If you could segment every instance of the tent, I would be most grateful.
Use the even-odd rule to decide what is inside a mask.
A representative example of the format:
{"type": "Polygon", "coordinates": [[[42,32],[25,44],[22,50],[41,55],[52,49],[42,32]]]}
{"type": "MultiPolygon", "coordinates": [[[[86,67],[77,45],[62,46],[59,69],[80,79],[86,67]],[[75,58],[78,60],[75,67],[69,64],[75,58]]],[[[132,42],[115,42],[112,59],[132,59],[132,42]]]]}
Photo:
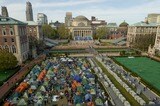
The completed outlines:
{"type": "Polygon", "coordinates": [[[20,100],[17,105],[18,106],[27,106],[27,104],[25,100],[24,99],[20,99],[20,100]]]}
{"type": "Polygon", "coordinates": [[[41,86],[40,90],[44,92],[46,92],[46,90],[44,86],[41,86]]]}
{"type": "Polygon", "coordinates": [[[95,99],[96,106],[103,106],[103,102],[102,101],[99,97],[95,99]]]}
{"type": "Polygon", "coordinates": [[[31,85],[31,89],[36,90],[38,88],[34,85],[31,85]]]}
{"type": "Polygon", "coordinates": [[[79,75],[75,75],[74,78],[74,80],[78,81],[76,82],[81,82],[82,80],[82,79],[79,75]]]}
{"type": "Polygon", "coordinates": [[[85,101],[88,101],[86,102],[91,101],[92,101],[92,95],[88,93],[85,95],[85,101]]]}
{"type": "Polygon", "coordinates": [[[28,99],[28,95],[26,91],[23,96],[25,99],[28,99]]]}

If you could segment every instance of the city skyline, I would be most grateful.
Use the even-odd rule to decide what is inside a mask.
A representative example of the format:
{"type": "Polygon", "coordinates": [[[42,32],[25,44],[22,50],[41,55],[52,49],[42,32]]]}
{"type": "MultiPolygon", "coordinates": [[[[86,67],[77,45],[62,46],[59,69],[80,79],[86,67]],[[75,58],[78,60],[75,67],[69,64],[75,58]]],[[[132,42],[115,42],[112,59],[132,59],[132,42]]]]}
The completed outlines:
{"type": "MultiPolygon", "coordinates": [[[[47,2],[43,0],[29,0],[31,3],[32,3],[33,10],[34,16],[34,20],[37,20],[37,13],[43,13],[47,15],[48,17],[49,23],[52,19],[52,21],[59,21],[64,22],[64,18],[67,11],[74,13],[74,17],[78,15],[83,15],[87,17],[89,20],[92,16],[96,16],[97,18],[106,20],[108,23],[113,22],[115,22],[119,24],[125,20],[130,24],[137,23],[135,22],[143,21],[145,17],[146,17],[148,13],[160,13],[160,9],[159,5],[160,1],[158,0],[110,0],[75,0],[77,1],[71,0],[61,0],[47,1],[47,2]]],[[[14,1],[9,0],[5,1],[6,0],[1,0],[0,2],[1,6],[7,6],[10,17],[12,17],[20,20],[25,21],[25,11],[26,3],[28,0],[16,0],[16,2],[14,1]]]]}

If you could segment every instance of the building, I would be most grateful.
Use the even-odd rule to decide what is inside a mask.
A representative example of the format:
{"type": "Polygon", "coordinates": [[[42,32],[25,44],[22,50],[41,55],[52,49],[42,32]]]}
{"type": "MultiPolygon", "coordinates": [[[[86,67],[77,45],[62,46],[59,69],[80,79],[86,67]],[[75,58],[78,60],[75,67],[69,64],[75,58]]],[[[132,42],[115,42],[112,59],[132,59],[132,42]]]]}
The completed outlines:
{"type": "Polygon", "coordinates": [[[96,17],[92,16],[91,19],[91,24],[93,28],[97,29],[99,27],[105,27],[107,24],[108,23],[104,20],[98,20],[96,17]]]}
{"type": "Polygon", "coordinates": [[[12,18],[8,17],[0,17],[0,47],[1,49],[5,49],[14,54],[19,62],[20,63],[21,63],[28,59],[29,48],[29,44],[26,30],[27,24],[27,23],[22,22],[12,18]]]}
{"type": "Polygon", "coordinates": [[[26,21],[33,21],[33,16],[32,5],[29,1],[27,2],[26,3],[26,21]]]}
{"type": "Polygon", "coordinates": [[[2,16],[7,17],[9,17],[7,7],[3,6],[1,8],[1,12],[2,16]]]}
{"type": "Polygon", "coordinates": [[[115,23],[108,23],[106,26],[110,33],[111,32],[116,32],[118,28],[118,25],[115,23]]]}
{"type": "Polygon", "coordinates": [[[66,13],[65,22],[66,27],[67,26],[71,26],[72,20],[73,20],[72,16],[72,12],[68,12],[66,13]]]}
{"type": "Polygon", "coordinates": [[[49,24],[53,29],[58,29],[58,27],[59,27],[63,24],[65,24],[58,21],[54,22],[51,21],[49,24]]]}
{"type": "Polygon", "coordinates": [[[65,25],[69,28],[72,35],[72,38],[75,40],[82,40],[80,41],[85,40],[83,41],[93,40],[93,35],[98,27],[105,26],[106,26],[106,22],[103,20],[99,20],[94,17],[90,18],[92,19],[90,20],[84,16],[81,15],[74,18],[73,19],[72,14],[71,12],[67,12],[66,14],[65,21],[65,25]]]}
{"type": "Polygon", "coordinates": [[[128,30],[129,23],[128,25],[128,23],[124,21],[125,22],[123,22],[120,24],[118,29],[116,30],[119,32],[125,37],[126,37],[128,30]]]}
{"type": "Polygon", "coordinates": [[[76,17],[75,17],[71,23],[71,26],[67,27],[69,28],[71,33],[72,33],[72,38],[75,40],[92,40],[93,38],[92,39],[93,33],[93,29],[91,25],[91,21],[89,20],[84,16],[78,16],[76,17]]]}
{"type": "Polygon", "coordinates": [[[157,53],[160,57],[160,25],[158,25],[157,28],[157,32],[155,42],[154,48],[155,46],[155,51],[157,52],[156,55],[157,53]]]}
{"type": "Polygon", "coordinates": [[[148,36],[146,35],[151,36],[155,36],[157,31],[157,24],[155,23],[141,22],[137,23],[134,24],[129,26],[128,29],[127,38],[128,46],[132,46],[132,44],[136,43],[136,37],[138,39],[139,38],[143,35],[148,36]]]}
{"type": "Polygon", "coordinates": [[[42,25],[44,24],[48,24],[48,20],[46,15],[42,13],[38,13],[37,16],[37,22],[42,25]]]}
{"type": "Polygon", "coordinates": [[[34,37],[35,38],[39,41],[39,40],[43,40],[43,36],[42,25],[38,24],[37,22],[31,21],[27,21],[24,23],[28,23],[27,28],[27,35],[30,36],[34,37]]]}
{"type": "Polygon", "coordinates": [[[148,14],[147,19],[149,23],[158,23],[160,21],[158,17],[159,15],[160,17],[160,14],[154,13],[150,13],[152,14],[148,14]]]}

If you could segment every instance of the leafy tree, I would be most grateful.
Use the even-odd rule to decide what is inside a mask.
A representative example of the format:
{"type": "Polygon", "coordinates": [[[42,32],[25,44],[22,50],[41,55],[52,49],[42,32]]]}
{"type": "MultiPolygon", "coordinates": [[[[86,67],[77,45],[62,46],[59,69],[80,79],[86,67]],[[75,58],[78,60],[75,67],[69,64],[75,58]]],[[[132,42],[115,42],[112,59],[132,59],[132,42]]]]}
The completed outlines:
{"type": "Polygon", "coordinates": [[[0,50],[0,71],[5,71],[3,70],[11,69],[15,67],[16,67],[17,63],[18,63],[17,58],[12,54],[14,53],[11,53],[6,50],[0,50]]]}
{"type": "Polygon", "coordinates": [[[106,36],[108,32],[107,28],[105,27],[101,27],[96,30],[96,34],[94,36],[95,39],[102,38],[106,37],[106,36]]]}
{"type": "Polygon", "coordinates": [[[150,46],[153,46],[155,41],[156,35],[157,34],[152,34],[150,35],[140,35],[136,36],[135,40],[136,41],[132,44],[134,48],[137,48],[143,51],[147,51],[150,44],[152,45],[150,46]]]}
{"type": "Polygon", "coordinates": [[[45,25],[42,26],[42,29],[45,36],[49,38],[56,38],[54,39],[58,38],[57,30],[52,28],[50,25],[45,24],[45,25]]]}
{"type": "Polygon", "coordinates": [[[68,28],[63,24],[59,26],[57,30],[58,34],[60,39],[67,39],[68,38],[69,40],[70,36],[70,33],[68,28]]]}

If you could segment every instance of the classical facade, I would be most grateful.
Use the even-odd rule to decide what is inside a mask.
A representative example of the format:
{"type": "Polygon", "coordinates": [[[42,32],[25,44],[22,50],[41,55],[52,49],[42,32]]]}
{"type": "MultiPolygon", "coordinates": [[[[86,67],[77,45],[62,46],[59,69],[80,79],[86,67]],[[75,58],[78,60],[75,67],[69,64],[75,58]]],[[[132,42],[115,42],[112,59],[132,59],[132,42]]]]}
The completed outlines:
{"type": "Polygon", "coordinates": [[[82,40],[84,41],[93,40],[93,35],[96,30],[96,28],[102,26],[106,26],[106,22],[103,20],[99,20],[94,17],[90,18],[92,19],[90,20],[84,16],[81,15],[74,18],[73,19],[72,14],[71,12],[67,12],[66,14],[65,21],[65,25],[69,28],[72,35],[72,38],[75,40],[82,41],[82,40]]]}
{"type": "Polygon", "coordinates": [[[141,37],[139,36],[144,35],[148,36],[146,35],[155,36],[156,35],[157,29],[157,25],[158,24],[154,23],[140,22],[129,26],[128,29],[127,37],[128,45],[129,46],[130,46],[134,43],[136,42],[136,38],[141,37]]]}
{"type": "Polygon", "coordinates": [[[91,24],[91,22],[84,16],[76,16],[78,17],[74,18],[72,22],[70,27],[68,27],[72,33],[72,36],[74,40],[92,40],[93,30],[91,24]]]}
{"type": "Polygon", "coordinates": [[[7,17],[9,17],[7,7],[3,6],[1,8],[1,12],[2,16],[7,17]]]}
{"type": "Polygon", "coordinates": [[[37,16],[37,21],[38,23],[43,25],[44,24],[48,24],[48,20],[47,15],[46,15],[43,13],[38,13],[37,16]]]}
{"type": "Polygon", "coordinates": [[[29,1],[27,2],[26,3],[26,21],[33,21],[33,14],[32,5],[29,1]]]}
{"type": "Polygon", "coordinates": [[[0,17],[0,49],[5,49],[14,54],[19,62],[20,63],[21,63],[26,60],[28,59],[29,48],[29,44],[26,30],[27,24],[9,17],[0,17]]]}

